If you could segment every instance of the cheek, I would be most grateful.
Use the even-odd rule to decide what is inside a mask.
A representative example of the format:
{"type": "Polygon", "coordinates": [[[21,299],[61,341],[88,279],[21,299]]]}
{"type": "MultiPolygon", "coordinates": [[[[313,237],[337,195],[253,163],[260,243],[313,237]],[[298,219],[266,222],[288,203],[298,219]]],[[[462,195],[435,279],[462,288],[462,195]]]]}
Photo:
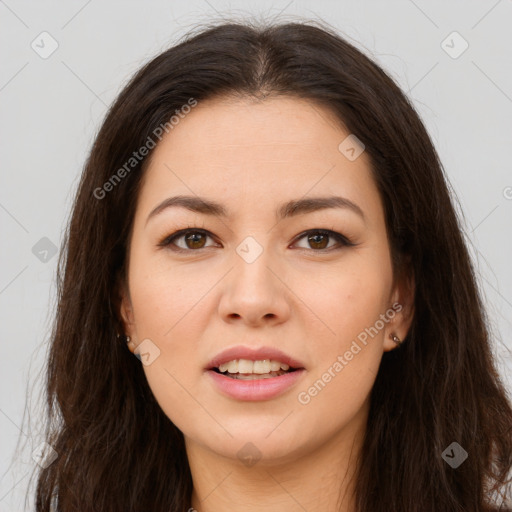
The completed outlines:
{"type": "Polygon", "coordinates": [[[169,256],[163,251],[157,254],[141,249],[139,253],[135,250],[131,259],[130,274],[130,292],[134,315],[135,330],[137,343],[149,338],[158,348],[160,354],[153,364],[143,367],[156,399],[162,403],[182,404],[190,402],[190,396],[185,390],[193,392],[203,371],[203,364],[207,362],[202,359],[201,344],[214,312],[211,300],[215,287],[223,273],[217,272],[207,260],[196,262],[192,265],[174,261],[171,263],[169,256]]]}
{"type": "Polygon", "coordinates": [[[390,264],[383,253],[382,259],[364,258],[354,258],[351,263],[333,273],[330,279],[320,280],[324,284],[322,294],[318,289],[315,294],[311,287],[308,297],[312,297],[311,307],[322,314],[322,318],[329,327],[329,334],[310,338],[315,345],[315,349],[310,352],[315,355],[314,368],[310,373],[306,383],[299,389],[297,400],[312,418],[321,418],[324,428],[334,428],[345,423],[360,410],[368,396],[374,383],[383,353],[382,345],[386,324],[380,315],[386,316],[392,282],[392,276],[390,264]]]}
{"type": "Polygon", "coordinates": [[[171,268],[165,258],[133,259],[133,271],[130,276],[130,289],[138,342],[148,338],[158,347],[159,355],[152,363],[143,367],[148,383],[155,398],[171,421],[183,429],[187,431],[201,413],[193,397],[200,395],[197,385],[202,373],[202,366],[198,358],[198,345],[205,328],[204,320],[209,316],[204,310],[208,291],[219,278],[206,271],[194,271],[193,276],[186,266],[175,265],[171,268]]]}
{"type": "Polygon", "coordinates": [[[140,339],[151,338],[166,343],[173,339],[173,334],[184,329],[193,329],[196,323],[191,323],[190,319],[201,309],[201,302],[215,281],[216,276],[200,263],[195,266],[192,273],[189,266],[174,262],[171,264],[164,251],[160,254],[134,254],[130,271],[130,291],[137,334],[140,339]]]}
{"type": "Polygon", "coordinates": [[[338,267],[330,270],[328,275],[315,279],[317,286],[307,285],[302,289],[303,296],[307,297],[308,304],[322,319],[329,328],[329,335],[324,336],[327,352],[348,350],[352,341],[378,321],[381,314],[384,314],[389,306],[389,300],[392,284],[392,273],[390,265],[384,253],[382,259],[366,258],[367,254],[356,254],[338,267]]]}

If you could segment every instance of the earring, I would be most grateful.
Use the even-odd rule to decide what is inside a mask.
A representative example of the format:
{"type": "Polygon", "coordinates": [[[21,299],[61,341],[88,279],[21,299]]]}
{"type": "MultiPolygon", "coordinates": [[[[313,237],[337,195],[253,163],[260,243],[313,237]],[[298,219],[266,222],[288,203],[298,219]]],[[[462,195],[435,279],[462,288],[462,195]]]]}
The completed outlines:
{"type": "Polygon", "coordinates": [[[125,336],[118,333],[116,333],[117,340],[118,339],[124,338],[124,340],[130,351],[132,352],[132,349],[133,343],[130,336],[125,336]]]}
{"type": "Polygon", "coordinates": [[[126,344],[128,348],[131,353],[134,353],[135,347],[136,349],[135,344],[132,340],[130,336],[126,336],[126,344]]]}
{"type": "Polygon", "coordinates": [[[399,347],[402,342],[399,337],[392,333],[391,335],[390,333],[390,337],[394,343],[399,347]]]}

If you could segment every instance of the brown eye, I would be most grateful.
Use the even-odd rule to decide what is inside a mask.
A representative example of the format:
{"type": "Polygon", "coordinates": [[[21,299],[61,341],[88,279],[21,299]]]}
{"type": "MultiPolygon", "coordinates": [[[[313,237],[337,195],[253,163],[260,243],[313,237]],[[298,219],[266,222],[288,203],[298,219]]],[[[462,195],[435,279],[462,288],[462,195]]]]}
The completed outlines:
{"type": "Polygon", "coordinates": [[[316,233],[318,234],[309,235],[308,238],[308,243],[315,249],[325,249],[328,243],[328,239],[329,239],[328,235],[327,235],[323,233],[316,233]]]}
{"type": "Polygon", "coordinates": [[[175,251],[184,251],[199,250],[204,248],[211,247],[206,245],[206,240],[211,237],[206,231],[195,229],[183,229],[167,237],[158,244],[160,247],[168,247],[175,251]]]}
{"type": "Polygon", "coordinates": [[[299,241],[305,238],[309,247],[299,246],[300,249],[311,250],[318,252],[326,252],[344,247],[345,246],[350,246],[354,245],[345,237],[339,233],[328,230],[311,230],[302,234],[298,239],[299,241]],[[336,243],[330,245],[328,244],[332,238],[336,243]]]}
{"type": "Polygon", "coordinates": [[[198,249],[203,247],[205,243],[205,238],[206,238],[204,234],[200,232],[189,232],[189,234],[183,236],[186,244],[188,248],[193,249],[198,249]]]}

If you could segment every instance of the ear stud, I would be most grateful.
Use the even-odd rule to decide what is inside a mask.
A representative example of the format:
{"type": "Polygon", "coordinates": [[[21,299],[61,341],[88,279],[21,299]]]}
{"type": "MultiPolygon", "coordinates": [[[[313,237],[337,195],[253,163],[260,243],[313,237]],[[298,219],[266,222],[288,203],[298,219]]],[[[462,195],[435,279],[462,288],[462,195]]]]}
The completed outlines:
{"type": "Polygon", "coordinates": [[[394,343],[399,347],[402,342],[398,336],[395,335],[397,334],[392,333],[391,335],[390,333],[390,337],[394,343]]]}

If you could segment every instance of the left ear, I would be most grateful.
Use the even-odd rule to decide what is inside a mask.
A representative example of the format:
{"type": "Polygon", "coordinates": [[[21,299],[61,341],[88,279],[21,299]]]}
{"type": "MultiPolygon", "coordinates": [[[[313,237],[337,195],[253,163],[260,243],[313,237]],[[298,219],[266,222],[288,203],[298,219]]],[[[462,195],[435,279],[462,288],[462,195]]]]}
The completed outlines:
{"type": "Polygon", "coordinates": [[[408,269],[403,271],[397,278],[391,296],[391,303],[389,308],[394,311],[393,318],[389,314],[390,319],[385,328],[385,336],[383,348],[385,352],[390,351],[398,347],[391,337],[396,336],[402,342],[408,334],[414,315],[415,279],[409,266],[408,269]]]}

